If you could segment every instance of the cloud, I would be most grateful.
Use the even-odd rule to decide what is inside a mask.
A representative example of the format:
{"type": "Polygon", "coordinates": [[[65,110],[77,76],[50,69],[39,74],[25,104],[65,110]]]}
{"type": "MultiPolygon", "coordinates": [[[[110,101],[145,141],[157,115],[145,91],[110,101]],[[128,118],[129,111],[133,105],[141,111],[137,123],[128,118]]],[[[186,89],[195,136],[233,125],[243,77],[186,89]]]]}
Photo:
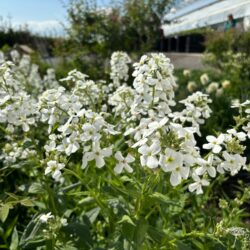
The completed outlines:
{"type": "Polygon", "coordinates": [[[26,28],[32,32],[33,33],[42,35],[59,36],[65,35],[64,29],[62,25],[59,21],[55,20],[51,20],[37,21],[29,20],[31,21],[26,21],[25,23],[21,23],[17,22],[13,23],[14,28],[17,29],[22,29],[26,28]]]}

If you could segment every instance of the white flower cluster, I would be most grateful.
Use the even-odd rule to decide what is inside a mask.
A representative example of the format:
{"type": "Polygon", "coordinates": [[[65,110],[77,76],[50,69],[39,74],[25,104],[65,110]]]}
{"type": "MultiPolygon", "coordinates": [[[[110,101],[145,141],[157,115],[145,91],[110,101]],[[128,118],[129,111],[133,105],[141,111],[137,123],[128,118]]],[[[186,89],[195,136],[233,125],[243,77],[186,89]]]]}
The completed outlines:
{"type": "MultiPolygon", "coordinates": [[[[84,96],[85,90],[89,91],[88,87],[89,87],[88,83],[93,81],[85,81],[82,75],[76,71],[69,73],[68,79],[75,81],[75,88],[73,88],[71,92],[68,92],[62,87],[45,91],[39,98],[39,106],[42,122],[47,122],[49,126],[49,140],[45,146],[48,161],[47,163],[46,174],[52,174],[52,176],[55,180],[59,180],[61,175],[61,170],[65,165],[57,162],[61,155],[65,155],[67,157],[75,153],[79,150],[83,150],[82,167],[83,169],[87,166],[89,161],[96,160],[96,166],[100,168],[104,166],[104,157],[110,156],[112,152],[110,143],[105,149],[100,147],[109,141],[104,139],[107,136],[118,133],[114,130],[112,125],[106,122],[101,114],[93,112],[89,107],[93,107],[91,102],[87,102],[83,100],[83,97],[88,98],[95,98],[95,93],[84,96]],[[51,133],[56,125],[57,127],[57,133],[51,133]],[[78,74],[78,78],[77,78],[72,74],[78,74]]],[[[92,87],[97,88],[94,83],[92,87]]]]}
{"type": "Polygon", "coordinates": [[[0,66],[1,75],[0,82],[0,94],[1,98],[0,105],[1,108],[0,113],[0,123],[7,124],[8,131],[13,132],[15,128],[22,127],[23,131],[27,132],[30,128],[30,125],[35,125],[35,117],[37,109],[36,108],[36,104],[35,100],[28,95],[24,90],[18,88],[19,84],[14,84],[18,82],[14,77],[12,69],[12,63],[6,62],[0,66]]]}
{"type": "Polygon", "coordinates": [[[203,94],[204,93],[198,91],[189,96],[185,99],[179,102],[185,105],[185,109],[184,109],[180,112],[175,112],[169,115],[174,118],[172,119],[175,121],[179,121],[182,123],[186,123],[186,122],[190,123],[193,127],[197,129],[197,133],[199,130],[199,126],[200,124],[204,124],[205,120],[209,118],[212,111],[209,107],[208,104],[212,102],[212,100],[207,96],[209,95],[203,94]]]}
{"type": "Polygon", "coordinates": [[[150,112],[160,117],[163,117],[171,112],[171,108],[170,107],[175,105],[174,96],[174,90],[176,86],[173,75],[173,65],[171,64],[169,59],[162,54],[151,54],[142,56],[139,63],[134,64],[135,69],[133,75],[135,78],[133,84],[136,94],[134,102],[131,109],[132,114],[136,116],[139,114],[147,115],[150,112]]]}
{"type": "MultiPolygon", "coordinates": [[[[127,66],[130,61],[125,53],[118,52],[112,56],[113,66],[111,76],[117,88],[112,94],[112,88],[101,81],[96,82],[86,79],[89,77],[73,69],[63,81],[67,81],[72,87],[70,91],[58,85],[53,71],[49,71],[44,79],[54,87],[38,94],[27,95],[25,81],[15,77],[19,70],[9,62],[5,62],[0,68],[1,87],[0,91],[1,101],[0,122],[6,126],[2,129],[20,135],[22,131],[14,129],[21,126],[27,137],[36,131],[33,126],[40,126],[46,141],[42,155],[46,158],[39,159],[45,167],[45,175],[50,175],[56,182],[63,182],[63,172],[70,160],[82,158],[80,165],[83,169],[94,166],[101,168],[109,164],[118,175],[124,172],[132,173],[136,167],[153,171],[158,168],[169,174],[171,186],[177,186],[185,180],[190,179],[188,187],[190,191],[199,194],[203,192],[203,186],[209,186],[209,178],[215,178],[218,173],[223,174],[227,172],[234,176],[242,168],[246,169],[246,159],[243,155],[245,148],[242,144],[250,134],[250,102],[239,105],[245,117],[241,125],[222,133],[216,137],[211,135],[207,136],[207,143],[202,146],[209,152],[204,158],[195,138],[196,134],[200,135],[200,127],[211,114],[211,110],[208,105],[212,102],[207,95],[197,91],[179,103],[184,104],[184,109],[178,112],[173,111],[176,104],[174,98],[176,85],[173,75],[173,67],[168,58],[161,54],[143,55],[139,62],[135,64],[133,87],[128,87],[125,82],[128,78],[128,70],[127,66]],[[238,131],[241,127],[244,131],[238,131]]],[[[27,158],[35,152],[32,147],[26,150],[20,150],[21,145],[14,142],[11,148],[9,144],[4,145],[0,158],[5,162],[14,162],[27,158]]],[[[21,69],[26,72],[27,62],[24,58],[21,69]]],[[[14,52],[13,61],[19,62],[18,55],[14,52]]]]}
{"type": "Polygon", "coordinates": [[[51,68],[47,70],[47,74],[42,78],[40,75],[39,70],[39,66],[31,62],[31,59],[29,55],[26,55],[20,56],[19,52],[15,50],[14,50],[10,52],[12,60],[15,64],[14,66],[15,68],[15,76],[16,82],[21,83],[25,83],[18,86],[20,87],[18,88],[22,87],[22,89],[29,93],[36,94],[38,94],[45,90],[45,89],[50,88],[58,87],[59,85],[55,75],[55,70],[51,68]]]}
{"type": "Polygon", "coordinates": [[[2,149],[2,151],[0,157],[0,158],[3,162],[5,166],[9,166],[13,167],[13,164],[19,161],[19,160],[23,161],[35,156],[37,152],[33,149],[29,147],[24,148],[23,145],[26,142],[24,141],[21,145],[16,142],[12,143],[6,143],[2,149]]]}
{"type": "Polygon", "coordinates": [[[111,70],[110,77],[113,81],[113,83],[116,88],[127,81],[129,77],[128,72],[129,74],[129,66],[128,66],[131,62],[131,60],[127,53],[119,51],[118,52],[114,52],[111,57],[110,66],[111,64],[111,70]]]}
{"type": "Polygon", "coordinates": [[[115,107],[113,109],[116,115],[119,115],[124,119],[128,118],[130,116],[130,112],[131,106],[133,103],[135,94],[134,90],[130,87],[123,85],[122,85],[110,96],[109,100],[109,104],[115,107]]]}

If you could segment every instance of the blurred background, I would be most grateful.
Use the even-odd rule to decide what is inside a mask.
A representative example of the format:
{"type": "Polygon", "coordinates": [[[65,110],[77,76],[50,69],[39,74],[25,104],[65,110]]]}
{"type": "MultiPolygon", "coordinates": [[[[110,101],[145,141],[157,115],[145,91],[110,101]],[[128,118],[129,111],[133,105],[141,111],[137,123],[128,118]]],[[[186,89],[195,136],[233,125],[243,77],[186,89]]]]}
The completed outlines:
{"type": "Polygon", "coordinates": [[[30,55],[33,61],[39,65],[41,73],[45,72],[47,68],[53,66],[56,70],[58,77],[63,77],[70,69],[75,68],[86,73],[94,79],[102,78],[103,74],[108,70],[108,59],[113,51],[120,50],[128,52],[135,60],[144,53],[153,52],[164,52],[172,61],[176,69],[205,70],[213,67],[222,72],[226,62],[235,60],[235,56],[240,57],[241,69],[238,67],[233,77],[236,82],[248,79],[249,75],[248,55],[250,54],[250,0],[46,0],[42,1],[24,0],[0,0],[0,49],[7,54],[13,49],[17,49],[19,52],[30,55]]]}
{"type": "MultiPolygon", "coordinates": [[[[80,70],[88,68],[80,64],[87,60],[102,59],[110,55],[112,51],[121,50],[136,54],[154,51],[166,52],[177,68],[184,68],[197,69],[204,68],[203,59],[203,52],[214,52],[214,44],[224,37],[225,41],[221,42],[224,47],[229,46],[238,47],[227,43],[233,43],[233,37],[228,41],[228,33],[235,33],[231,36],[247,36],[250,25],[250,0],[122,0],[48,0],[40,1],[26,0],[22,1],[16,0],[1,0],[0,5],[0,47],[4,52],[12,48],[18,48],[21,52],[35,55],[42,63],[58,67],[67,61],[80,70]]],[[[226,50],[231,48],[222,48],[226,50]]]]}

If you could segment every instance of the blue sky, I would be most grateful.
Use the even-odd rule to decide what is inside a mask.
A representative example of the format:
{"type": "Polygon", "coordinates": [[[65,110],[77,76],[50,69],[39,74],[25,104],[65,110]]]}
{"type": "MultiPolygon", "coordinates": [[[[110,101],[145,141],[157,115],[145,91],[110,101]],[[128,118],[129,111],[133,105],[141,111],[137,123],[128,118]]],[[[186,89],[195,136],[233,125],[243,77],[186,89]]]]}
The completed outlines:
{"type": "MultiPolygon", "coordinates": [[[[66,12],[64,7],[62,3],[68,3],[70,0],[0,0],[0,15],[5,21],[11,16],[11,22],[15,28],[21,25],[27,24],[32,31],[36,33],[40,33],[47,34],[52,32],[60,34],[63,30],[60,22],[66,23],[66,12]]],[[[97,0],[98,4],[102,6],[106,6],[109,0],[97,0]]]]}

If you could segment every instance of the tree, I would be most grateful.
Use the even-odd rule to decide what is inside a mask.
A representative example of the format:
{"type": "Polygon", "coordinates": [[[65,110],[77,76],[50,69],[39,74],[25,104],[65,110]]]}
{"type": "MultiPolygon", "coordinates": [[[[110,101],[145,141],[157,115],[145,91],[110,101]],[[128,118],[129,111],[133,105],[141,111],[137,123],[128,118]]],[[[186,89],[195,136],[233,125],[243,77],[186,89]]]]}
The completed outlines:
{"type": "Polygon", "coordinates": [[[103,66],[105,58],[109,57],[113,51],[120,50],[131,52],[135,52],[140,54],[155,49],[155,45],[159,41],[161,34],[160,28],[162,19],[170,0],[122,0],[119,4],[116,0],[112,5],[112,3],[106,8],[100,8],[97,4],[96,0],[71,0],[66,7],[67,8],[69,27],[67,28],[68,38],[60,47],[59,52],[61,54],[69,55],[75,67],[87,73],[90,70],[88,61],[91,60],[91,65],[95,65],[97,70],[94,69],[95,77],[98,77],[98,72],[103,70],[103,66]]]}

